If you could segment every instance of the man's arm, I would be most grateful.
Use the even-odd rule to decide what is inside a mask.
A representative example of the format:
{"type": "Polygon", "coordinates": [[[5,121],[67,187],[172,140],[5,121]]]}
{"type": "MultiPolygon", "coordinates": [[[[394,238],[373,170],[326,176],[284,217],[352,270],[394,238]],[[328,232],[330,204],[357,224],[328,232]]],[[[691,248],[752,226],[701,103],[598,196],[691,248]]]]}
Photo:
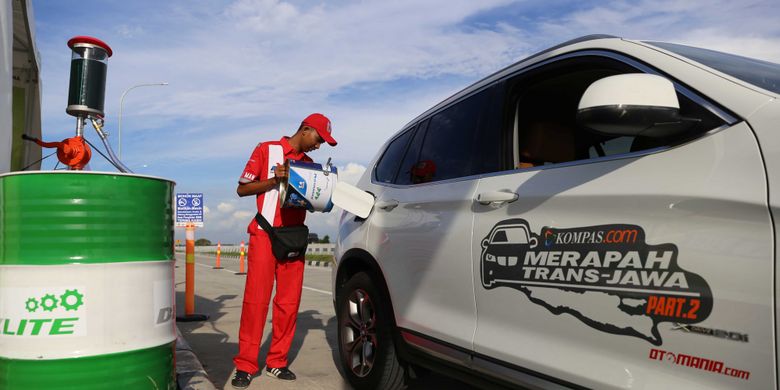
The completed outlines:
{"type": "Polygon", "coordinates": [[[277,164],[274,173],[274,177],[264,180],[248,182],[248,183],[239,183],[237,189],[237,194],[241,197],[264,193],[276,187],[287,175],[287,171],[283,165],[277,164]]]}

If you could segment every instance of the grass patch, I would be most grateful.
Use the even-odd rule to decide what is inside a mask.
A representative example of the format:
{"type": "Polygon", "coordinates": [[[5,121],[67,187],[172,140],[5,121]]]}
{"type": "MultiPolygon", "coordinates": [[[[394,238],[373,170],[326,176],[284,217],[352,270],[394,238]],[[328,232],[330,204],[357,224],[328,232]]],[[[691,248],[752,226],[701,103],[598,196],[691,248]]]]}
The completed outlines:
{"type": "Polygon", "coordinates": [[[332,262],[334,261],[333,256],[334,255],[324,254],[307,254],[305,257],[307,261],[319,261],[332,262]]]}
{"type": "MultiPolygon", "coordinates": [[[[237,252],[221,252],[221,257],[239,258],[241,253],[237,252]]],[[[204,254],[216,257],[216,251],[212,252],[201,252],[204,254]]],[[[245,256],[246,258],[246,254],[245,252],[245,256]]]]}

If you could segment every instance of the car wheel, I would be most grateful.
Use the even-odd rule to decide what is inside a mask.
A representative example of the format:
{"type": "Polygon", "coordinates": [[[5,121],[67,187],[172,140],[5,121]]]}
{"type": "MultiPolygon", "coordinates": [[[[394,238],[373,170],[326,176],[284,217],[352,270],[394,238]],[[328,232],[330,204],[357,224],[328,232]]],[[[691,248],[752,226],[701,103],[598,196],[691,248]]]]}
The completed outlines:
{"type": "Polygon", "coordinates": [[[403,366],[397,356],[393,340],[392,323],[388,303],[383,300],[371,277],[362,271],[352,277],[337,294],[339,351],[341,362],[346,378],[352,386],[358,389],[399,389],[403,387],[405,375],[403,366]]]}

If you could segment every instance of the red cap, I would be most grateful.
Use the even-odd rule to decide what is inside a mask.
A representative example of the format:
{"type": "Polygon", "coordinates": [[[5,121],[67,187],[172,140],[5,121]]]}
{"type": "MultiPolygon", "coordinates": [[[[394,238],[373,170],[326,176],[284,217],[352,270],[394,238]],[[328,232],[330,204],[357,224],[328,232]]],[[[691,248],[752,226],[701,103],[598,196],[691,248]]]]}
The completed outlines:
{"type": "Polygon", "coordinates": [[[332,137],[331,133],[332,129],[330,120],[322,114],[318,113],[313,113],[308,116],[303,120],[302,125],[310,127],[316,130],[320,137],[327,142],[330,146],[337,146],[337,141],[332,137]]]}
{"type": "Polygon", "coordinates": [[[108,57],[112,57],[112,50],[106,43],[99,39],[93,37],[85,36],[77,36],[70,39],[67,44],[72,49],[75,44],[80,43],[85,43],[95,45],[100,47],[106,50],[108,57]]]}
{"type": "Polygon", "coordinates": [[[417,162],[414,166],[411,171],[412,175],[417,176],[423,177],[429,175],[434,175],[436,171],[436,164],[431,160],[424,160],[417,162]]]}

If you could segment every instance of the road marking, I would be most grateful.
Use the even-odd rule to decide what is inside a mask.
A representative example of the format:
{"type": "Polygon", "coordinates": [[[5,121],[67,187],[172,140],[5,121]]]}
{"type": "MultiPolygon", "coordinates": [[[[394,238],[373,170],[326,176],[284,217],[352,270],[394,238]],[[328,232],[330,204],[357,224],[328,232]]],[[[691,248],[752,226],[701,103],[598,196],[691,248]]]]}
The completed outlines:
{"type": "Polygon", "coordinates": [[[314,266],[306,265],[306,269],[314,270],[318,270],[330,272],[332,271],[332,269],[331,267],[321,266],[314,266]]]}
{"type": "MultiPolygon", "coordinates": [[[[219,271],[228,272],[232,274],[234,274],[238,271],[233,271],[227,268],[221,268],[223,269],[218,269],[219,271]]],[[[195,262],[195,264],[206,268],[213,269],[213,266],[209,265],[202,264],[197,262],[195,262]]]]}
{"type": "Polygon", "coordinates": [[[313,288],[305,286],[302,286],[303,289],[309,290],[317,292],[324,294],[331,295],[332,297],[332,292],[327,291],[313,288]]]}

